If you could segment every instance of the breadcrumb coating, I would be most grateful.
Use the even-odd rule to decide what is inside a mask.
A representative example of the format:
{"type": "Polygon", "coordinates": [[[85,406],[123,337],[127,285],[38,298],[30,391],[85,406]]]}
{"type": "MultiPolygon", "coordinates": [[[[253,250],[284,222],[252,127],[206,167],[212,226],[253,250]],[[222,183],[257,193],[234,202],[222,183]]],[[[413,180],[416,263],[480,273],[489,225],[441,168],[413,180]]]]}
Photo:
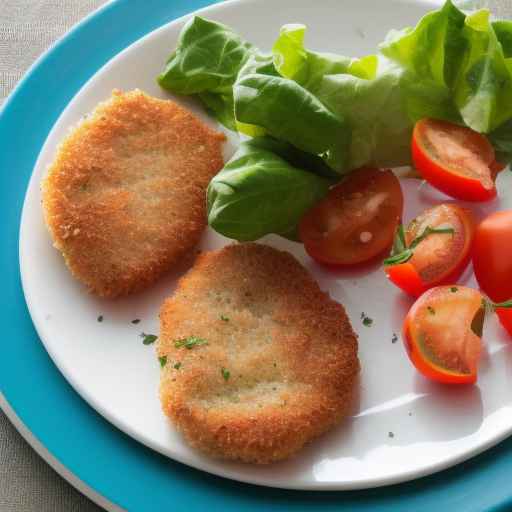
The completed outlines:
{"type": "Polygon", "coordinates": [[[208,182],[223,166],[222,150],[223,135],[212,130],[187,110],[172,101],[153,98],[138,90],[124,93],[116,89],[110,99],[101,104],[64,139],[42,185],[45,219],[56,248],[62,253],[71,273],[97,295],[110,298],[130,294],[151,284],[169,269],[197,243],[206,225],[205,195],[208,182]]]}
{"type": "Polygon", "coordinates": [[[289,254],[264,245],[250,243],[227,246],[222,250],[201,255],[192,269],[180,280],[177,291],[163,304],[160,314],[160,335],[157,348],[158,356],[167,358],[161,373],[160,395],[163,410],[192,446],[214,457],[263,464],[287,458],[302,448],[304,444],[328,430],[349,413],[358,372],[357,340],[343,307],[323,292],[304,268],[289,254]],[[193,342],[190,348],[184,347],[186,339],[193,342]]]}

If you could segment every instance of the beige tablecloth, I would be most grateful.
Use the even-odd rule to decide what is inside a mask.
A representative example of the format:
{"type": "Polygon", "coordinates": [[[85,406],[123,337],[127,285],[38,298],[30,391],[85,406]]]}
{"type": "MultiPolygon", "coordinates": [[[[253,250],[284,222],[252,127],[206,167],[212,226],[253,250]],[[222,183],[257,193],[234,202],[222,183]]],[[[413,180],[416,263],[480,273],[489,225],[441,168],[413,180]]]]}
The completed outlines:
{"type": "MultiPolygon", "coordinates": [[[[90,12],[103,4],[107,0],[0,0],[0,104],[24,74],[26,70],[43,51],[50,46],[74,24],[90,12]]],[[[96,512],[101,510],[63,480],[41,459],[21,437],[8,421],[4,414],[0,410],[0,512],[96,512]]],[[[512,0],[470,0],[475,6],[491,5],[494,13],[500,17],[512,17],[512,0]]]]}

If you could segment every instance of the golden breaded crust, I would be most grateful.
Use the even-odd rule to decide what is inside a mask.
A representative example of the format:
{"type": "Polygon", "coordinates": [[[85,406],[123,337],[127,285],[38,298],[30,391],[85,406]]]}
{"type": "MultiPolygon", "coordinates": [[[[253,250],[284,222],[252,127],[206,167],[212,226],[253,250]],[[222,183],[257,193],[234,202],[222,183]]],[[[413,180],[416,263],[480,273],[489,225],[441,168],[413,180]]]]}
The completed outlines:
{"type": "Polygon", "coordinates": [[[205,192],[209,181],[223,166],[221,147],[225,136],[210,129],[190,112],[173,102],[151,97],[138,90],[125,93],[116,90],[109,100],[99,105],[94,112],[69,134],[62,143],[42,185],[45,218],[56,248],[61,251],[73,275],[85,284],[93,293],[106,297],[125,295],[143,288],[152,283],[195,245],[206,225],[205,192]]]}
{"type": "Polygon", "coordinates": [[[161,328],[157,351],[159,357],[166,356],[167,360],[161,374],[160,395],[163,409],[191,445],[215,457],[257,463],[267,463],[283,459],[298,451],[304,444],[329,429],[349,413],[359,364],[357,354],[357,340],[343,307],[321,291],[307,271],[289,254],[263,245],[249,243],[229,246],[219,251],[201,255],[192,270],[181,279],[174,295],[163,304],[160,314],[161,328]],[[192,336],[205,340],[208,344],[177,348],[174,341],[192,336]]]}

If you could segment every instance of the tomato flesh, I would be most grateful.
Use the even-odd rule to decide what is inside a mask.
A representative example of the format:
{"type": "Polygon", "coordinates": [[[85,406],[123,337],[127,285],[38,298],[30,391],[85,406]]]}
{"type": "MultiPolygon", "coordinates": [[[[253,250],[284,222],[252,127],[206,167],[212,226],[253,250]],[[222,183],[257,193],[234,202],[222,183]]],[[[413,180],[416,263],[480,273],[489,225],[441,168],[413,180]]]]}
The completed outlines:
{"type": "Polygon", "coordinates": [[[384,267],[390,280],[407,293],[414,296],[418,296],[429,288],[440,285],[455,282],[466,267],[469,261],[475,226],[472,213],[470,211],[453,204],[442,204],[426,210],[412,221],[407,228],[405,235],[407,246],[427,228],[450,228],[454,230],[453,234],[442,233],[435,233],[431,234],[418,244],[414,250],[413,255],[406,263],[384,267]]]}
{"type": "MultiPolygon", "coordinates": [[[[473,264],[476,277],[480,287],[494,302],[502,302],[512,298],[512,210],[506,210],[491,214],[482,221],[476,228],[473,252],[473,264]]],[[[508,309],[498,308],[497,313],[502,324],[512,336],[512,311],[508,309]]]]}
{"type": "Polygon", "coordinates": [[[404,337],[406,349],[413,364],[425,377],[439,382],[451,384],[470,384],[476,382],[478,366],[481,353],[481,323],[475,327],[479,320],[483,321],[483,307],[482,296],[478,291],[465,287],[444,286],[430,289],[417,300],[410,310],[404,322],[404,337]]]}
{"type": "Polygon", "coordinates": [[[353,172],[342,182],[331,189],[326,197],[306,213],[301,221],[299,228],[300,237],[309,255],[318,262],[334,265],[353,265],[363,263],[371,260],[391,246],[394,234],[403,210],[403,197],[399,181],[391,171],[368,168],[364,168],[353,172]]]}
{"type": "Polygon", "coordinates": [[[452,197],[468,201],[485,201],[493,199],[496,195],[495,181],[497,166],[493,147],[485,136],[465,127],[443,121],[426,118],[417,122],[413,131],[412,146],[412,157],[415,165],[422,177],[435,187],[452,197]]]}

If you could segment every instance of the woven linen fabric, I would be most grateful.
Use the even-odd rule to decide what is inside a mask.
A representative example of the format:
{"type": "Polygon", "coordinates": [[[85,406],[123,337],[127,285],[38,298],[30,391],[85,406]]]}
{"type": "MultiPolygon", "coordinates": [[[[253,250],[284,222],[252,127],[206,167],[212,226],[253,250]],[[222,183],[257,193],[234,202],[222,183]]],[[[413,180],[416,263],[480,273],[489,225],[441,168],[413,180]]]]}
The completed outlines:
{"type": "MultiPolygon", "coordinates": [[[[104,4],[106,0],[0,0],[0,106],[31,64],[49,47],[75,24],[90,12],[104,4]]],[[[4,413],[0,411],[0,512],[100,512],[101,509],[76,490],[55,472],[25,441],[10,423],[4,413]]]]}

